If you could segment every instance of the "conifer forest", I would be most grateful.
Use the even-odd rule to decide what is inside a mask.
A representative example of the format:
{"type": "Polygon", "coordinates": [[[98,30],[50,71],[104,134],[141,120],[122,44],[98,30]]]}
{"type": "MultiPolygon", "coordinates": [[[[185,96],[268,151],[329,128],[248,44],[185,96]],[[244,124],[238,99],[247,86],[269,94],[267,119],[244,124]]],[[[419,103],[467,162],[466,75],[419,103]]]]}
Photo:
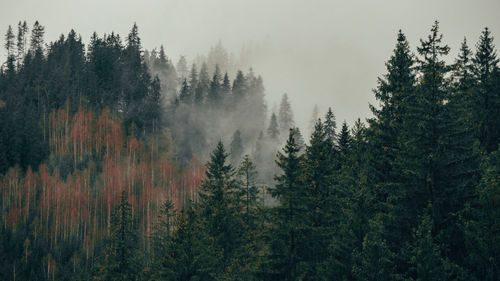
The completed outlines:
{"type": "Polygon", "coordinates": [[[249,65],[230,57],[221,42],[206,55],[192,59],[182,56],[175,63],[164,46],[148,49],[143,46],[140,25],[131,22],[128,34],[94,32],[90,38],[82,38],[77,29],[66,31],[53,41],[47,40],[44,22],[22,20],[2,27],[5,58],[0,63],[0,280],[323,280],[500,280],[500,64],[491,29],[478,30],[479,38],[464,38],[459,50],[451,51],[437,21],[428,23],[426,37],[412,42],[404,29],[394,32],[392,42],[383,42],[392,53],[378,64],[385,65],[385,73],[375,78],[370,116],[351,123],[336,119],[336,110],[343,104],[330,104],[320,110],[316,106],[308,128],[299,128],[292,106],[294,98],[282,92],[279,103],[273,107],[267,102],[266,79],[249,65]]]}

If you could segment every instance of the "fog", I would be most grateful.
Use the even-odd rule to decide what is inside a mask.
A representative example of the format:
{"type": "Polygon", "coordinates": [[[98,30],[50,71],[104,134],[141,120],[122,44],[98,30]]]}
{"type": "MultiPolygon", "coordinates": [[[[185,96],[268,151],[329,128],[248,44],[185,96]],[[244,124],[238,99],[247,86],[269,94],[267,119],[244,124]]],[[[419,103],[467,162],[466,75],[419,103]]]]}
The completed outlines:
{"type": "MultiPolygon", "coordinates": [[[[27,20],[31,26],[36,19],[46,28],[46,42],[55,40],[61,33],[66,33],[73,27],[87,44],[93,31],[97,31],[100,35],[114,31],[126,36],[133,24],[137,23],[144,48],[151,49],[163,44],[167,54],[175,64],[182,54],[191,61],[201,54],[207,54],[210,47],[221,41],[230,52],[238,56],[244,46],[254,46],[251,64],[255,73],[263,76],[268,109],[276,108],[283,93],[288,93],[295,116],[295,120],[301,128],[307,128],[315,103],[322,117],[329,106],[333,107],[339,124],[344,120],[351,124],[356,117],[365,118],[371,116],[367,103],[375,103],[371,89],[376,88],[376,78],[385,72],[384,62],[389,58],[394,45],[398,29],[403,29],[414,51],[420,39],[426,37],[434,19],[440,20],[445,43],[451,46],[450,61],[456,56],[459,44],[465,35],[470,45],[474,45],[483,27],[488,26],[498,41],[500,31],[500,1],[495,0],[481,1],[462,0],[434,1],[316,1],[294,0],[279,1],[259,0],[250,1],[232,0],[148,0],[140,1],[126,0],[98,1],[54,0],[38,1],[16,0],[0,0],[0,23],[3,35],[8,25],[15,26],[19,20],[27,20]]],[[[2,48],[0,55],[4,61],[6,51],[2,48]]]]}

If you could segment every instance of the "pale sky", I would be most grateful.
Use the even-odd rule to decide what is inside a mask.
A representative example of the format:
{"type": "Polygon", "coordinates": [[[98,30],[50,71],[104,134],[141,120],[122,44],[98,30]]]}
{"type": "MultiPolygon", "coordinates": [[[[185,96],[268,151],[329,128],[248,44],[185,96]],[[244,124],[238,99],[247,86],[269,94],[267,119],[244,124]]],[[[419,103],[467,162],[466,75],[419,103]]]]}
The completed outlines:
{"type": "MultiPolygon", "coordinates": [[[[366,118],[371,115],[367,104],[375,102],[372,91],[376,86],[376,77],[385,73],[385,63],[391,54],[398,30],[402,29],[409,39],[411,48],[415,52],[420,38],[426,37],[434,20],[439,20],[445,43],[451,47],[450,62],[456,57],[460,43],[465,35],[473,50],[482,29],[487,26],[492,31],[497,47],[500,33],[500,0],[422,0],[418,1],[402,0],[331,1],[297,0],[134,0],[39,0],[35,1],[19,0],[0,0],[0,27],[4,35],[9,24],[16,28],[18,20],[27,20],[30,27],[37,19],[46,29],[46,41],[53,41],[62,33],[67,34],[71,28],[75,29],[87,44],[94,30],[100,35],[114,31],[125,37],[135,21],[138,25],[143,46],[148,49],[164,45],[168,56],[176,63],[181,54],[191,59],[198,54],[207,54],[210,47],[220,40],[229,51],[238,54],[243,44],[250,42],[263,46],[263,51],[253,64],[255,73],[263,75],[269,107],[277,103],[284,92],[289,94],[297,122],[304,130],[310,118],[314,104],[318,104],[322,116],[328,106],[332,106],[340,124],[345,118],[351,125],[356,117],[366,118]]],[[[0,57],[5,61],[5,52],[2,47],[0,57]]]]}

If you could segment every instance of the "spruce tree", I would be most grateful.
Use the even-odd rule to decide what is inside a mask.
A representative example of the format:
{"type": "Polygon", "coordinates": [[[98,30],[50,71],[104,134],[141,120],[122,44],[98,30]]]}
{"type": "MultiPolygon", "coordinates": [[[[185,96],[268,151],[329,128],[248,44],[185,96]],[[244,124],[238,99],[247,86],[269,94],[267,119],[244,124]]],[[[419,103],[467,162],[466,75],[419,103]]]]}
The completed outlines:
{"type": "Polygon", "coordinates": [[[222,80],[221,90],[221,98],[224,106],[229,106],[231,103],[231,83],[227,72],[226,71],[222,80]]]}
{"type": "Polygon", "coordinates": [[[414,244],[411,250],[411,255],[412,272],[415,276],[415,280],[446,280],[446,271],[444,267],[444,261],[442,260],[440,251],[434,240],[432,233],[433,226],[433,222],[429,215],[425,213],[418,228],[415,232],[414,244]]]}
{"type": "Polygon", "coordinates": [[[319,117],[319,113],[318,106],[315,104],[313,108],[312,115],[308,125],[309,125],[308,130],[309,130],[309,134],[313,134],[311,133],[313,132],[317,121],[318,121],[319,117]]]}
{"type": "Polygon", "coordinates": [[[300,149],[297,144],[292,130],[290,130],[289,136],[286,144],[282,152],[278,152],[276,163],[282,171],[281,175],[275,177],[276,183],[276,187],[270,191],[272,196],[278,200],[279,204],[273,210],[270,251],[271,249],[271,254],[267,270],[270,279],[275,280],[297,280],[303,273],[303,269],[299,266],[302,262],[301,254],[303,256],[306,249],[303,228],[305,209],[304,192],[304,188],[301,175],[303,170],[302,158],[299,154],[300,149]]]}
{"type": "Polygon", "coordinates": [[[282,99],[280,105],[278,117],[279,129],[279,133],[284,137],[285,137],[290,128],[294,127],[293,113],[291,107],[288,97],[289,96],[285,93],[282,97],[282,99]]]}
{"type": "Polygon", "coordinates": [[[332,143],[336,143],[337,139],[336,130],[336,123],[335,116],[330,106],[328,109],[328,111],[325,117],[325,122],[324,126],[325,128],[325,132],[327,136],[327,138],[329,138],[332,143]]]}
{"type": "Polygon", "coordinates": [[[24,58],[26,54],[27,44],[27,37],[28,27],[26,21],[23,22],[19,21],[18,25],[17,42],[17,52],[16,59],[18,62],[18,64],[20,64],[24,58]]]}
{"type": "Polygon", "coordinates": [[[397,280],[397,276],[394,271],[395,270],[395,266],[393,262],[394,254],[390,250],[383,236],[385,231],[382,221],[381,216],[377,215],[375,219],[371,220],[369,224],[369,230],[364,237],[361,250],[354,252],[355,263],[352,270],[355,280],[397,280]]]}
{"type": "Polygon", "coordinates": [[[179,97],[180,101],[186,104],[190,104],[191,102],[191,90],[188,84],[186,79],[184,79],[182,84],[181,91],[179,97]]]}
{"type": "Polygon", "coordinates": [[[249,155],[245,155],[238,169],[238,176],[240,177],[242,184],[241,199],[243,202],[244,212],[243,210],[245,225],[246,223],[247,227],[254,228],[256,223],[258,207],[258,201],[259,191],[256,183],[256,179],[257,175],[256,168],[249,155]]]}
{"type": "Polygon", "coordinates": [[[498,65],[499,60],[496,55],[496,51],[493,42],[493,38],[488,28],[485,28],[480,37],[476,47],[476,52],[473,58],[473,73],[477,83],[476,90],[474,93],[473,106],[473,110],[476,114],[473,118],[473,123],[477,125],[477,135],[483,148],[488,152],[494,151],[498,147],[498,143],[500,139],[500,130],[498,124],[498,120],[500,120],[500,114],[497,109],[500,105],[500,95],[495,89],[494,79],[495,75],[499,70],[498,65]]]}
{"type": "Polygon", "coordinates": [[[100,265],[97,276],[97,280],[136,280],[139,272],[139,262],[137,256],[137,238],[133,221],[131,207],[129,202],[127,193],[123,191],[120,198],[120,202],[113,214],[110,235],[103,263],[100,265]]]}
{"type": "Polygon", "coordinates": [[[319,119],[316,124],[310,140],[310,144],[306,148],[306,152],[304,156],[304,178],[306,206],[307,214],[304,228],[307,236],[308,246],[307,250],[303,253],[306,270],[304,280],[318,280],[322,278],[321,269],[325,260],[328,258],[328,246],[334,233],[334,226],[338,224],[342,207],[341,198],[345,196],[340,190],[334,188],[334,176],[336,161],[334,154],[333,144],[326,131],[324,126],[319,119]]]}
{"type": "Polygon", "coordinates": [[[245,95],[247,92],[247,83],[246,79],[241,70],[238,70],[236,77],[233,82],[232,89],[234,104],[238,104],[239,103],[245,99],[245,95]]]}
{"type": "Polygon", "coordinates": [[[238,220],[237,217],[240,212],[239,203],[236,199],[238,194],[236,182],[233,176],[234,172],[231,164],[226,164],[227,154],[222,143],[220,141],[212,153],[210,160],[207,164],[206,178],[201,185],[199,195],[199,211],[202,219],[201,226],[211,242],[209,246],[213,253],[211,259],[215,262],[214,267],[206,269],[209,275],[216,279],[222,278],[232,263],[236,253],[241,244],[241,225],[238,220]]]}
{"type": "Polygon", "coordinates": [[[179,79],[183,80],[187,78],[188,72],[188,67],[186,57],[181,55],[178,62],[177,63],[176,67],[176,71],[179,75],[179,79]]]}
{"type": "Polygon", "coordinates": [[[194,99],[196,104],[201,104],[205,102],[206,97],[207,97],[210,85],[210,81],[207,69],[207,64],[203,63],[199,72],[198,81],[198,82],[194,99]]]}
{"type": "Polygon", "coordinates": [[[215,70],[213,74],[212,79],[210,82],[210,89],[207,97],[207,101],[213,106],[217,106],[220,105],[221,97],[221,81],[222,79],[219,66],[217,65],[216,64],[215,69],[215,70]]]}
{"type": "MultiPolygon", "coordinates": [[[[370,176],[381,197],[377,199],[383,204],[387,202],[385,213],[390,213],[386,216],[381,216],[379,221],[392,230],[381,234],[383,239],[387,239],[386,244],[390,250],[396,253],[394,262],[398,270],[405,271],[408,266],[404,254],[399,252],[404,242],[411,237],[411,226],[405,224],[410,220],[399,217],[407,214],[405,200],[413,200],[406,197],[407,185],[402,183],[399,175],[403,173],[397,165],[399,154],[402,150],[400,139],[405,128],[404,123],[406,114],[412,110],[408,106],[408,101],[415,96],[415,88],[416,80],[414,68],[415,61],[405,35],[399,30],[395,47],[392,55],[386,64],[387,74],[378,79],[378,87],[374,90],[375,96],[379,103],[379,107],[369,106],[375,117],[369,120],[370,125],[367,133],[370,148],[369,152],[370,176]]],[[[419,104],[414,108],[422,108],[419,104]]],[[[411,118],[421,118],[413,115],[411,118]]]]}
{"type": "Polygon", "coordinates": [[[341,131],[339,133],[337,137],[338,141],[337,144],[338,150],[340,153],[342,158],[344,158],[348,157],[350,149],[350,145],[351,139],[348,126],[345,120],[342,125],[341,131]]]}
{"type": "Polygon", "coordinates": [[[477,280],[495,280],[500,275],[500,237],[498,233],[500,227],[500,204],[498,198],[500,198],[500,179],[498,176],[500,173],[500,151],[496,150],[488,155],[482,164],[481,169],[481,179],[480,183],[476,188],[478,197],[477,201],[473,201],[474,205],[469,208],[467,212],[468,216],[464,216],[464,222],[466,239],[467,253],[465,264],[468,269],[473,273],[477,280]]]}
{"type": "Polygon", "coordinates": [[[5,48],[7,52],[7,56],[14,56],[14,45],[15,47],[14,38],[14,34],[12,30],[12,28],[9,24],[5,37],[5,48]]]}
{"type": "Polygon", "coordinates": [[[277,118],[275,114],[276,113],[272,113],[268,129],[267,130],[268,135],[272,140],[277,141],[280,133],[279,130],[277,118]]]}
{"type": "Polygon", "coordinates": [[[37,21],[36,21],[33,26],[32,31],[30,45],[30,50],[34,53],[38,52],[36,51],[41,51],[43,47],[44,39],[43,39],[45,31],[44,27],[37,21]]]}
{"type": "Polygon", "coordinates": [[[238,167],[240,161],[243,154],[243,149],[241,137],[241,134],[239,130],[236,130],[233,135],[230,147],[231,163],[234,167],[238,167]]]}

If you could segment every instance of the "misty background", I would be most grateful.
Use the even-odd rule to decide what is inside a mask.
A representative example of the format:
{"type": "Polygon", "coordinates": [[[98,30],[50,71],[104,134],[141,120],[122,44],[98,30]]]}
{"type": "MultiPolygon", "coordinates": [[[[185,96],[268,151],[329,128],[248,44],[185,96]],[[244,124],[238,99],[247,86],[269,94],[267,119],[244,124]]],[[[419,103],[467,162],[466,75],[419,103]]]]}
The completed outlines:
{"type": "MultiPolygon", "coordinates": [[[[91,35],[95,30],[100,35],[113,31],[126,35],[135,21],[138,25],[143,47],[149,50],[163,45],[168,56],[175,65],[183,54],[191,64],[199,55],[205,55],[211,50],[206,46],[214,46],[220,41],[233,56],[238,58],[244,49],[254,71],[263,77],[268,110],[277,110],[283,93],[288,93],[297,125],[307,131],[314,105],[318,105],[321,117],[331,105],[340,124],[344,119],[350,124],[359,117],[363,119],[371,115],[367,103],[376,103],[371,90],[376,87],[376,78],[385,72],[384,62],[390,55],[395,43],[397,30],[403,29],[414,51],[420,39],[426,37],[434,20],[439,20],[445,43],[451,47],[449,62],[456,57],[459,45],[465,34],[471,47],[476,43],[480,33],[485,26],[489,27],[494,37],[498,38],[500,23],[497,13],[500,9],[500,1],[403,1],[399,0],[383,1],[313,1],[291,0],[284,1],[196,0],[147,0],[143,1],[123,0],[102,1],[50,0],[45,1],[1,0],[0,26],[16,25],[19,20],[26,20],[31,24],[36,20],[46,27],[45,42],[51,42],[74,27],[80,34],[84,43],[88,43],[91,35]]],[[[2,47],[0,54],[3,60],[7,56],[2,47]]]]}

